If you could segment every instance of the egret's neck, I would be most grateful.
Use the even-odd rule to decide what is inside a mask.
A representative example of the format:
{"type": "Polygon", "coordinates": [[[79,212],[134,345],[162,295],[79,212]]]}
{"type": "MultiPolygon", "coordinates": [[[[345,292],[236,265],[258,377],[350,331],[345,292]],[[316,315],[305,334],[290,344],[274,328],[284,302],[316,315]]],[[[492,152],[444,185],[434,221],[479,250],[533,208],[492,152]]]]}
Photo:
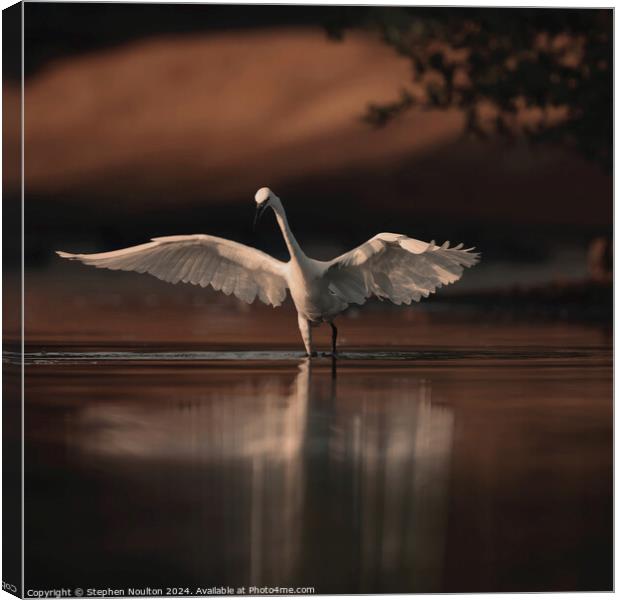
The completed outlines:
{"type": "Polygon", "coordinates": [[[272,207],[275,213],[277,221],[282,233],[292,260],[303,261],[306,257],[290,228],[286,214],[282,205],[279,201],[272,201],[272,207]]]}

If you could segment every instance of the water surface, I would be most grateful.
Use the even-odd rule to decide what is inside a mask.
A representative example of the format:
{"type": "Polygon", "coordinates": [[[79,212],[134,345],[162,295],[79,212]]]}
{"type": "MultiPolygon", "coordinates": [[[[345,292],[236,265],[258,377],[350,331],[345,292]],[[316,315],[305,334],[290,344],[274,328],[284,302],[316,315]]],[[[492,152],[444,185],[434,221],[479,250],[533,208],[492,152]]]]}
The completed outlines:
{"type": "Polygon", "coordinates": [[[396,351],[386,348],[344,350],[334,374],[331,358],[308,361],[295,349],[234,349],[30,347],[26,359],[26,587],[313,586],[318,593],[352,592],[603,590],[612,587],[612,360],[607,344],[588,337],[585,343],[561,346],[444,346],[396,351]]]}

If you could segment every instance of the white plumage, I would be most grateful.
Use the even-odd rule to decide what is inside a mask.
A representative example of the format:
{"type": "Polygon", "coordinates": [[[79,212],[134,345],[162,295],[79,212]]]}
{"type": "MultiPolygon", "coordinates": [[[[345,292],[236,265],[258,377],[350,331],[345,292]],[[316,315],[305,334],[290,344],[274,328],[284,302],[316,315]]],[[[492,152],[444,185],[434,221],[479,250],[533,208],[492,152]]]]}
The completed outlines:
{"type": "Polygon", "coordinates": [[[268,188],[262,188],[256,193],[257,220],[267,207],[273,208],[290,254],[290,261],[282,262],[261,251],[236,242],[204,234],[174,236],[155,238],[149,243],[110,252],[94,254],[74,254],[58,251],[59,256],[101,268],[148,273],[170,283],[183,282],[213,288],[251,304],[257,298],[274,307],[281,305],[289,289],[298,313],[299,328],[308,354],[313,354],[310,326],[329,321],[332,328],[332,349],[335,354],[337,331],[332,320],[351,304],[362,305],[371,295],[400,304],[409,304],[433,293],[443,285],[453,283],[461,277],[464,268],[476,265],[480,256],[472,248],[464,249],[462,244],[451,248],[447,242],[440,246],[413,239],[401,234],[381,233],[354,249],[330,261],[317,261],[304,254],[291,231],[280,199],[268,188]]]}
{"type": "Polygon", "coordinates": [[[101,268],[148,273],[164,281],[175,284],[179,282],[188,283],[205,287],[209,286],[228,295],[233,294],[247,303],[252,303],[257,296],[264,303],[279,307],[286,298],[287,286],[284,263],[260,251],[238,243],[209,235],[198,234],[155,238],[149,243],[115,251],[96,254],[74,254],[58,251],[60,257],[79,260],[85,264],[101,268]]]}

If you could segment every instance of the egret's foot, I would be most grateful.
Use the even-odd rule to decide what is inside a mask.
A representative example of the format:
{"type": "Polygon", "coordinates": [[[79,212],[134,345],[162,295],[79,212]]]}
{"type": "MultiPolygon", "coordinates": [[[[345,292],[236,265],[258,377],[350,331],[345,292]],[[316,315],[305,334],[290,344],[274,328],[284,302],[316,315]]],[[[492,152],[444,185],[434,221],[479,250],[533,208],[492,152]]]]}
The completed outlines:
{"type": "Polygon", "coordinates": [[[308,357],[318,357],[318,353],[317,351],[313,351],[309,353],[307,351],[306,355],[308,357]]]}

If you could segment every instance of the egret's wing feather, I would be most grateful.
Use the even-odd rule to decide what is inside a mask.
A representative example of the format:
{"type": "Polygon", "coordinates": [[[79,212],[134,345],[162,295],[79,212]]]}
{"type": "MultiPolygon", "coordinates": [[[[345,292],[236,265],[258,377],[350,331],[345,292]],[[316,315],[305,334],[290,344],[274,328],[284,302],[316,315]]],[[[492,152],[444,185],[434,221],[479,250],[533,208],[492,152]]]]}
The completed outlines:
{"type": "Polygon", "coordinates": [[[149,273],[160,279],[175,284],[179,282],[189,283],[203,287],[210,285],[228,295],[232,294],[249,304],[258,296],[264,303],[279,306],[286,297],[287,284],[284,272],[284,263],[258,250],[239,243],[212,236],[198,234],[192,235],[154,238],[151,242],[115,251],[95,254],[74,254],[58,251],[59,256],[101,268],[149,273]]]}
{"type": "Polygon", "coordinates": [[[461,277],[464,268],[474,266],[479,261],[479,254],[474,252],[474,248],[464,249],[462,243],[451,249],[448,241],[441,246],[413,239],[401,234],[381,233],[354,249],[330,261],[326,274],[331,291],[347,303],[363,304],[371,295],[383,299],[388,299],[397,304],[416,302],[434,292],[443,285],[453,283],[461,277]]]}

